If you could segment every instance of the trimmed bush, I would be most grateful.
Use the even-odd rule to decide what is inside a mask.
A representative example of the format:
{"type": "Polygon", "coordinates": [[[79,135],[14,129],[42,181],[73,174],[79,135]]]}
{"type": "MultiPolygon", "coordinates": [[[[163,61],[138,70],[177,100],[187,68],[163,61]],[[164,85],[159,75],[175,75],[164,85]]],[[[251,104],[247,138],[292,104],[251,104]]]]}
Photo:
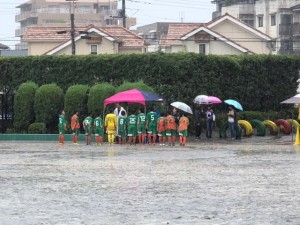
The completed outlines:
{"type": "Polygon", "coordinates": [[[112,85],[108,83],[103,83],[101,84],[97,84],[93,86],[90,90],[89,96],[88,99],[88,112],[93,114],[94,116],[100,113],[102,114],[103,113],[104,105],[104,100],[109,97],[115,94],[115,87],[112,85]]]}
{"type": "Polygon", "coordinates": [[[137,81],[139,82],[124,82],[123,84],[116,88],[116,93],[122,92],[128,90],[134,89],[138,89],[147,91],[154,92],[154,89],[151,87],[147,85],[142,81],[137,81]]]}
{"type": "Polygon", "coordinates": [[[44,123],[33,123],[29,125],[28,129],[28,133],[31,134],[45,134],[47,130],[46,128],[46,124],[44,123]]]}
{"type": "Polygon", "coordinates": [[[87,108],[88,94],[89,89],[88,86],[84,85],[73,85],[68,88],[65,95],[65,107],[64,107],[66,115],[66,119],[69,121],[71,118],[74,113],[79,112],[80,121],[82,121],[85,116],[86,116],[88,112],[87,108]]]}
{"type": "Polygon", "coordinates": [[[55,84],[46,84],[37,89],[35,96],[34,106],[36,117],[36,122],[45,123],[51,133],[57,131],[58,117],[58,116],[63,108],[64,100],[64,94],[62,89],[55,84]]]}
{"type": "Polygon", "coordinates": [[[28,127],[30,123],[34,122],[35,118],[34,107],[34,99],[35,93],[38,88],[38,87],[35,83],[31,82],[27,82],[20,85],[15,95],[14,102],[14,130],[17,132],[27,132],[28,127]]]}

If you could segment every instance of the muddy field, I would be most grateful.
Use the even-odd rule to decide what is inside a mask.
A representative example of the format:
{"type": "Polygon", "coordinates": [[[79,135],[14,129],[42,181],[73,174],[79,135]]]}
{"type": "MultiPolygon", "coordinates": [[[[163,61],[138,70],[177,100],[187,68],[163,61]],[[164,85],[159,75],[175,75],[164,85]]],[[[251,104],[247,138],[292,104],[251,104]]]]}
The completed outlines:
{"type": "Polygon", "coordinates": [[[278,140],[268,139],[261,142],[254,139],[238,141],[202,141],[190,143],[186,148],[157,146],[151,147],[109,145],[99,146],[73,146],[70,142],[61,147],[56,143],[0,142],[0,217],[1,225],[54,224],[106,224],[110,225],[127,224],[166,224],[173,225],[196,224],[265,225],[269,224],[283,225],[287,224],[300,225],[300,148],[292,145],[289,137],[278,140]]]}

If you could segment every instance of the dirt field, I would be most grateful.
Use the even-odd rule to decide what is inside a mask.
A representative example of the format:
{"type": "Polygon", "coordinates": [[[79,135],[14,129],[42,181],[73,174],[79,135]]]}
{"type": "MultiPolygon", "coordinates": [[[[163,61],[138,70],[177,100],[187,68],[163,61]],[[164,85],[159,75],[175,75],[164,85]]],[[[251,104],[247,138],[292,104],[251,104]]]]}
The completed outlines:
{"type": "Polygon", "coordinates": [[[74,146],[70,143],[61,146],[53,142],[46,143],[0,142],[0,200],[0,225],[55,224],[106,224],[110,225],[127,224],[165,224],[174,225],[193,224],[265,225],[269,224],[284,225],[289,224],[300,225],[300,147],[292,146],[291,137],[284,137],[277,139],[271,137],[262,139],[254,138],[237,141],[217,140],[192,142],[186,147],[138,146],[120,145],[88,146],[84,145],[74,146]]]}

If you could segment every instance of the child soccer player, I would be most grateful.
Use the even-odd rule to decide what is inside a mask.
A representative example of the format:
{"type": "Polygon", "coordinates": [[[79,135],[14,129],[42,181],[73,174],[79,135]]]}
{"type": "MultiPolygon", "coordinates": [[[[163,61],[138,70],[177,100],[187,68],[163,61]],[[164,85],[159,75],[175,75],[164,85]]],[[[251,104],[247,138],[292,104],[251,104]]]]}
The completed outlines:
{"type": "Polygon", "coordinates": [[[133,113],[127,118],[128,122],[128,141],[130,144],[130,145],[134,144],[135,146],[136,142],[137,128],[137,118],[135,114],[133,113]]]}
{"type": "Polygon", "coordinates": [[[166,122],[165,113],[162,113],[160,117],[158,118],[157,123],[157,128],[159,139],[160,146],[161,145],[165,145],[165,143],[166,139],[165,141],[166,122]]]}
{"type": "Polygon", "coordinates": [[[187,131],[189,123],[189,119],[188,119],[186,114],[182,114],[184,115],[180,118],[179,123],[179,129],[178,127],[180,139],[180,144],[181,146],[185,146],[187,137],[188,135],[188,131],[187,131]]]}
{"type": "Polygon", "coordinates": [[[91,141],[91,137],[92,129],[93,121],[91,113],[90,115],[85,118],[83,122],[83,127],[85,131],[86,137],[86,145],[90,145],[91,141]]]}
{"type": "Polygon", "coordinates": [[[103,141],[103,121],[101,117],[101,114],[99,114],[98,117],[95,118],[94,123],[94,127],[95,137],[96,145],[102,145],[103,141]]]}
{"type": "Polygon", "coordinates": [[[59,122],[58,126],[59,130],[59,144],[62,144],[60,145],[64,144],[64,136],[66,129],[67,131],[66,124],[65,113],[63,109],[61,112],[61,115],[59,117],[59,122]]]}
{"type": "Polygon", "coordinates": [[[123,144],[125,143],[126,133],[126,127],[127,121],[126,116],[125,118],[126,113],[125,111],[121,111],[121,114],[118,119],[118,135],[119,139],[118,137],[119,144],[123,144]]]}
{"type": "Polygon", "coordinates": [[[169,114],[168,115],[166,119],[166,135],[168,138],[168,143],[170,147],[172,143],[172,146],[175,146],[176,134],[176,124],[174,116],[173,116],[171,111],[167,113],[169,114]]]}
{"type": "Polygon", "coordinates": [[[155,145],[157,130],[157,114],[158,113],[154,112],[154,108],[152,107],[150,111],[150,112],[147,113],[146,122],[146,128],[148,131],[148,137],[149,145],[152,145],[152,142],[151,137],[153,137],[153,145],[155,145]]]}
{"type": "Polygon", "coordinates": [[[108,136],[108,143],[111,145],[114,141],[115,137],[115,133],[117,126],[117,118],[115,114],[114,114],[112,109],[110,109],[109,112],[110,113],[106,115],[105,120],[105,125],[108,136]]]}
{"type": "Polygon", "coordinates": [[[73,144],[78,145],[77,140],[78,142],[78,137],[80,129],[79,116],[78,118],[79,112],[77,112],[72,116],[71,121],[71,129],[73,133],[73,144]]]}
{"type": "Polygon", "coordinates": [[[138,110],[137,121],[137,130],[139,142],[140,144],[144,144],[145,139],[146,135],[146,116],[141,109],[138,110]]]}

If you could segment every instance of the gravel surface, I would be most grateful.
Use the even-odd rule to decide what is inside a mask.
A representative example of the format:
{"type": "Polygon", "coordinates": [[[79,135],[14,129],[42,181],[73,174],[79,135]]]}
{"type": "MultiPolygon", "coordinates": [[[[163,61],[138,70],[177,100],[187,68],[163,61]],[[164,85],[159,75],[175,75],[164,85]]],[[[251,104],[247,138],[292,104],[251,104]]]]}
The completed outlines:
{"type": "Polygon", "coordinates": [[[300,147],[292,145],[291,136],[276,138],[269,137],[261,138],[246,138],[240,141],[216,140],[209,141],[205,140],[190,143],[185,147],[148,146],[90,145],[73,146],[70,142],[62,146],[52,142],[44,143],[22,142],[0,142],[0,225],[15,224],[19,225],[36,224],[72,224],[106,224],[110,225],[127,224],[164,224],[175,225],[194,224],[265,225],[270,224],[275,225],[300,224],[300,147]]]}

